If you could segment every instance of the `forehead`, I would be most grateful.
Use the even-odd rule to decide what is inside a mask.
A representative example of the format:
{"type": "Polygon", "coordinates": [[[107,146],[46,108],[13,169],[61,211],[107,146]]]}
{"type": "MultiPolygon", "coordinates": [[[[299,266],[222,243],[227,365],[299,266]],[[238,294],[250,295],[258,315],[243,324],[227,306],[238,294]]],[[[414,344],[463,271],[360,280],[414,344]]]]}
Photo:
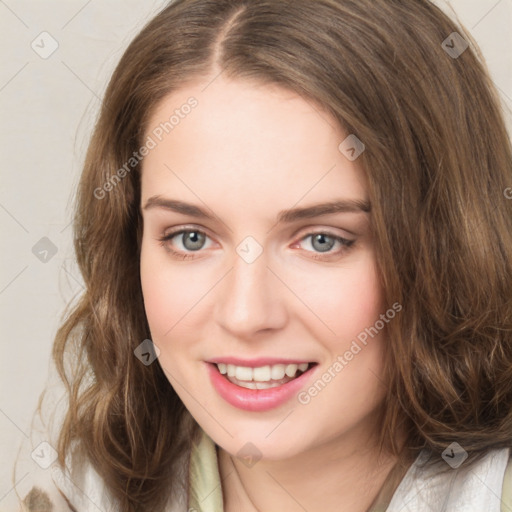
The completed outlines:
{"type": "Polygon", "coordinates": [[[178,193],[190,199],[200,193],[223,198],[224,202],[246,204],[248,199],[265,198],[267,208],[286,208],[297,202],[320,195],[322,200],[343,197],[366,200],[365,175],[356,161],[349,161],[338,148],[347,135],[337,124],[336,120],[312,102],[291,91],[273,86],[243,81],[233,81],[218,77],[212,83],[198,82],[170,94],[156,108],[149,121],[145,136],[154,139],[155,147],[144,157],[142,169],[142,199],[155,194],[165,195],[178,193]]]}

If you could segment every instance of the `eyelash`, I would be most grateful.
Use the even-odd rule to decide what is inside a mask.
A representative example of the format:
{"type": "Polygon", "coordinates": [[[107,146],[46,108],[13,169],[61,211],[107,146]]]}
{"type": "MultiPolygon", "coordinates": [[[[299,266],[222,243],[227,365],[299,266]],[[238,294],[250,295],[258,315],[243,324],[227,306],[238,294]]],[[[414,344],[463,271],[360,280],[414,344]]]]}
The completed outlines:
{"type": "MultiPolygon", "coordinates": [[[[294,246],[316,235],[325,235],[341,245],[342,249],[335,252],[328,251],[324,253],[313,251],[305,251],[311,253],[313,259],[325,261],[330,259],[334,256],[338,256],[340,252],[346,252],[354,246],[355,240],[350,240],[326,231],[319,230],[308,233],[293,244],[294,246]]],[[[186,252],[177,251],[170,246],[169,242],[175,237],[188,233],[197,233],[209,238],[205,232],[199,229],[184,229],[182,228],[165,235],[157,239],[162,247],[163,247],[174,257],[184,260],[192,259],[195,257],[194,253],[202,250],[186,252]]]]}

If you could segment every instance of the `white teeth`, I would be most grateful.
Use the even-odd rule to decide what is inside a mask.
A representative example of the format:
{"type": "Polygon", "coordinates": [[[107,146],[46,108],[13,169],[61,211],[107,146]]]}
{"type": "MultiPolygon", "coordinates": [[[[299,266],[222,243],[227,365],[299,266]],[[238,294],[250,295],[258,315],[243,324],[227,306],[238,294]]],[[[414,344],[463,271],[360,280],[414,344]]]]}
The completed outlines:
{"type": "Polygon", "coordinates": [[[250,389],[257,389],[257,383],[250,381],[244,381],[242,387],[244,387],[250,389]]]}
{"type": "Polygon", "coordinates": [[[285,365],[281,364],[276,364],[278,365],[273,365],[271,368],[271,378],[274,380],[279,380],[284,378],[285,374],[285,365]]]}
{"type": "Polygon", "coordinates": [[[269,389],[271,388],[280,386],[280,384],[275,382],[253,382],[237,381],[237,385],[238,385],[245,388],[252,389],[269,389]]]}
{"type": "Polygon", "coordinates": [[[253,368],[253,380],[261,382],[267,382],[271,380],[271,371],[270,366],[265,366],[261,367],[253,368]]]}
{"type": "Polygon", "coordinates": [[[236,366],[236,369],[235,376],[237,380],[249,381],[253,380],[253,369],[249,367],[246,367],[236,366]]]}
{"type": "MultiPolygon", "coordinates": [[[[281,380],[286,377],[292,378],[296,376],[298,370],[303,373],[308,369],[309,363],[283,365],[285,364],[268,365],[254,368],[232,365],[234,364],[216,363],[220,373],[228,377],[237,379],[237,381],[244,381],[244,383],[267,383],[273,380],[281,380]]],[[[266,385],[266,387],[262,387],[254,388],[250,386],[251,389],[264,389],[270,386],[266,385]]]]}
{"type": "Polygon", "coordinates": [[[277,387],[281,384],[277,383],[265,382],[256,382],[256,389],[268,389],[270,388],[277,387]]]}
{"type": "Polygon", "coordinates": [[[297,371],[298,367],[298,365],[296,364],[289,364],[291,365],[287,365],[285,369],[285,372],[288,377],[294,377],[297,371]]]}

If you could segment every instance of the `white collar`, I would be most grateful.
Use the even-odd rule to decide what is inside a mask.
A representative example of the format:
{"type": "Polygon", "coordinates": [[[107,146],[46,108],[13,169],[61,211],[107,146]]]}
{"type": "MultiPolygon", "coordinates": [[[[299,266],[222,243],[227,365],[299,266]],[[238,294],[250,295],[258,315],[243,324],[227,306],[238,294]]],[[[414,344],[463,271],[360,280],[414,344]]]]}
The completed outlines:
{"type": "Polygon", "coordinates": [[[457,469],[451,469],[443,460],[431,466],[421,467],[430,458],[426,452],[422,452],[407,472],[395,492],[386,512],[500,512],[503,481],[505,471],[509,457],[509,448],[490,451],[480,460],[472,464],[463,464],[457,469]]]}

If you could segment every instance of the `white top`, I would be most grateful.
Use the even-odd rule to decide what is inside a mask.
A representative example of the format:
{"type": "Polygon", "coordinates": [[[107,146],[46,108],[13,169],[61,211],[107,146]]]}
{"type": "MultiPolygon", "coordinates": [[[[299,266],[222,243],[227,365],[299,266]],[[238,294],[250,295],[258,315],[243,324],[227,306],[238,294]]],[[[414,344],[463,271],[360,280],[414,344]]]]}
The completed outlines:
{"type": "MultiPolygon", "coordinates": [[[[395,492],[386,512],[499,512],[508,511],[501,499],[505,472],[510,454],[508,449],[492,450],[476,463],[464,464],[454,470],[442,460],[434,465],[421,467],[428,457],[426,452],[422,452],[408,470],[395,492]]],[[[41,470],[37,478],[31,482],[31,486],[36,486],[46,495],[47,503],[53,504],[53,509],[37,508],[36,501],[30,506],[22,506],[21,510],[30,511],[51,510],[55,512],[72,512],[67,500],[77,512],[115,512],[119,510],[110,498],[99,475],[90,466],[64,474],[56,464],[41,470]]],[[[190,474],[194,475],[191,483],[193,500],[187,505],[186,483],[188,476],[184,473],[180,476],[184,484],[182,492],[170,500],[164,512],[188,512],[187,506],[193,505],[192,510],[199,512],[221,512],[222,491],[218,472],[215,443],[205,434],[198,446],[194,448],[194,455],[191,460],[190,474]],[[201,500],[202,496],[209,496],[205,501],[201,500]]],[[[183,467],[187,467],[185,459],[183,467]]]]}
{"type": "Polygon", "coordinates": [[[502,491],[505,471],[509,457],[509,449],[502,449],[489,452],[484,458],[475,464],[467,465],[462,464],[458,469],[452,469],[443,461],[435,466],[430,468],[421,469],[421,464],[425,459],[425,455],[421,454],[408,471],[395,492],[388,508],[388,512],[417,512],[421,511],[444,512],[500,512],[502,491]]]}

